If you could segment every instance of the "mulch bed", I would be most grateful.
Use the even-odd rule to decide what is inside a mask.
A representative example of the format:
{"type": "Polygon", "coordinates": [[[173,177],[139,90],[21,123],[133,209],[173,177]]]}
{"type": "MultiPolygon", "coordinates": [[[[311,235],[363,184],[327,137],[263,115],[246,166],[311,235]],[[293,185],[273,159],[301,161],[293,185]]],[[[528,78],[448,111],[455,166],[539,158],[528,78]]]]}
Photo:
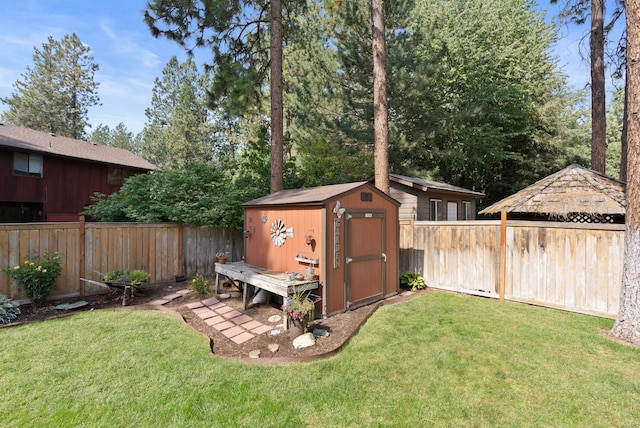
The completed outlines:
{"type": "MultiPolygon", "coordinates": [[[[373,312],[382,304],[395,303],[425,292],[425,290],[415,293],[403,293],[386,301],[376,303],[312,322],[309,327],[309,332],[314,328],[321,328],[330,332],[328,337],[318,337],[315,346],[296,350],[287,332],[277,335],[272,335],[268,332],[257,336],[241,344],[236,344],[195,315],[185,304],[202,300],[193,291],[162,306],[180,315],[186,324],[202,335],[209,343],[211,351],[217,356],[252,363],[282,363],[311,360],[331,355],[338,351],[354,335],[373,312]],[[249,352],[260,350],[258,358],[249,358],[249,352]],[[278,350],[273,353],[268,346],[278,344],[278,350]]],[[[137,291],[135,297],[128,306],[122,307],[122,292],[111,292],[77,298],[53,301],[44,306],[20,305],[22,314],[13,322],[1,327],[5,328],[69,316],[81,312],[103,309],[149,309],[158,308],[149,304],[163,297],[188,288],[190,282],[149,284],[137,291]],[[61,303],[72,303],[83,299],[89,304],[81,308],[72,310],[55,310],[55,306],[61,303]]],[[[278,304],[251,304],[245,314],[266,325],[273,325],[269,320],[270,316],[282,314],[278,304]]],[[[242,297],[233,297],[223,301],[227,305],[242,311],[242,297]]],[[[220,291],[228,293],[236,289],[226,289],[220,291]]]]}

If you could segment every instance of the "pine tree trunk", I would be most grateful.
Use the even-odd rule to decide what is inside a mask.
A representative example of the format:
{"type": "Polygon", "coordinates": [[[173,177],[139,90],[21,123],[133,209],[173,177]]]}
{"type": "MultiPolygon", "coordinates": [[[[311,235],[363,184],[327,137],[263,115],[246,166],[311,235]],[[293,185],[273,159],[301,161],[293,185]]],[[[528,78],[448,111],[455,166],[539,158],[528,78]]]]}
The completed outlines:
{"type": "Polygon", "coordinates": [[[273,193],[283,189],[283,96],[282,45],[283,39],[282,16],[282,0],[271,0],[270,8],[271,16],[271,33],[270,37],[271,71],[271,171],[270,192],[273,193]]]}
{"type": "Polygon", "coordinates": [[[619,177],[620,181],[627,182],[627,165],[628,139],[627,135],[628,115],[628,85],[625,85],[624,100],[623,123],[622,127],[621,144],[621,149],[620,172],[619,177]]]}
{"type": "Polygon", "coordinates": [[[628,159],[626,195],[627,199],[625,245],[622,280],[618,316],[611,332],[612,336],[640,345],[640,262],[640,199],[640,47],[640,0],[627,0],[626,5],[627,39],[627,79],[626,83],[628,91],[627,155],[628,159]]]}
{"type": "Polygon", "coordinates": [[[604,0],[592,0],[591,5],[591,25],[590,40],[591,62],[591,82],[592,104],[592,134],[591,157],[591,168],[601,173],[605,174],[606,158],[606,114],[605,91],[604,58],[604,38],[603,15],[604,0]]]}
{"type": "Polygon", "coordinates": [[[375,183],[376,187],[385,193],[389,195],[388,138],[388,118],[387,95],[387,80],[386,69],[387,61],[385,37],[384,0],[371,0],[373,50],[374,104],[374,136],[375,140],[374,155],[374,165],[375,183]]]}

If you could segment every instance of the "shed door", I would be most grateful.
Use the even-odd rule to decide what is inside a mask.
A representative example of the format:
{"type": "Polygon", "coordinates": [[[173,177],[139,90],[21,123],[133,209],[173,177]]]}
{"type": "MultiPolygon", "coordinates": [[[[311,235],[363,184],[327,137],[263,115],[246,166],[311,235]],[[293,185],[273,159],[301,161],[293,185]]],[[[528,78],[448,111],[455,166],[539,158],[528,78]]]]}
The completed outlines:
{"type": "Polygon", "coordinates": [[[346,307],[348,309],[363,305],[382,298],[385,291],[386,251],[385,246],[385,238],[386,217],[384,211],[371,212],[346,212],[345,247],[346,266],[345,273],[346,307]]]}

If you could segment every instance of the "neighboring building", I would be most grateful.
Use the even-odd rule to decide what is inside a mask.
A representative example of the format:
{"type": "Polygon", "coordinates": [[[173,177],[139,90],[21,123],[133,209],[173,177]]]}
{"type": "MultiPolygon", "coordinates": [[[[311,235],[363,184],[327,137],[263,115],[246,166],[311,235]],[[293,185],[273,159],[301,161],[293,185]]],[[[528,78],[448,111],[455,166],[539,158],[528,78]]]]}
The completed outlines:
{"type": "Polygon", "coordinates": [[[497,215],[505,211],[511,220],[533,220],[556,221],[583,223],[624,223],[626,208],[626,184],[620,181],[576,164],[573,164],[561,170],[480,211],[484,215],[497,215]]]}
{"type": "Polygon", "coordinates": [[[153,164],[126,150],[73,139],[44,132],[0,124],[0,207],[0,222],[39,222],[78,221],[80,213],[90,202],[90,196],[97,192],[108,194],[117,192],[127,177],[157,169],[153,164]]]}
{"type": "Polygon", "coordinates": [[[399,220],[433,221],[476,220],[476,198],[485,197],[484,193],[474,191],[451,185],[446,183],[394,174],[390,174],[389,178],[390,186],[390,196],[400,202],[399,220]]]}

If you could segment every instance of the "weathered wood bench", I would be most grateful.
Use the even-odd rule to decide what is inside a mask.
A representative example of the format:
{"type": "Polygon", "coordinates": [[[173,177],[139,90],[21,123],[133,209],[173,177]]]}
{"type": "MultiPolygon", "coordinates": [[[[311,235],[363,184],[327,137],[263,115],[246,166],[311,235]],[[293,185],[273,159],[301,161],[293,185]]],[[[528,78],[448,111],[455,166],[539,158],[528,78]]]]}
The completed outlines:
{"type": "Polygon", "coordinates": [[[251,286],[263,289],[286,298],[296,293],[318,288],[318,280],[287,280],[287,274],[283,272],[274,271],[250,265],[244,262],[231,262],[223,264],[215,263],[216,280],[216,294],[218,291],[219,275],[223,275],[234,281],[238,281],[241,285],[243,290],[243,307],[245,311],[248,307],[249,299],[249,286],[251,286]]]}

